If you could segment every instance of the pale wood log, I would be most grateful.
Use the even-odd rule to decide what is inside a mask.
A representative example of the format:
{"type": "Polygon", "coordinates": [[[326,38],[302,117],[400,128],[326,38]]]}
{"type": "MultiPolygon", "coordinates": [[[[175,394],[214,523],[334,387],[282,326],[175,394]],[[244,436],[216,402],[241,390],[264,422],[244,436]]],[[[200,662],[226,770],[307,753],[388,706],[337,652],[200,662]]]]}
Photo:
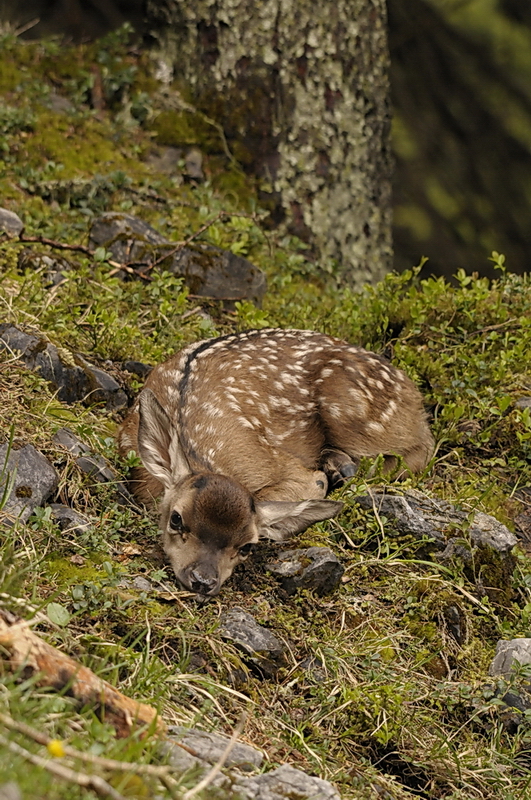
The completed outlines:
{"type": "Polygon", "coordinates": [[[127,697],[106,681],[100,678],[91,671],[46,642],[29,628],[29,623],[4,610],[0,610],[0,647],[5,651],[0,657],[7,662],[12,670],[22,670],[25,676],[38,675],[37,686],[50,686],[58,690],[67,689],[67,695],[73,697],[83,706],[91,706],[96,710],[101,720],[112,724],[121,738],[127,736],[140,727],[153,726],[156,732],[163,733],[166,728],[155,708],[127,697]]]}

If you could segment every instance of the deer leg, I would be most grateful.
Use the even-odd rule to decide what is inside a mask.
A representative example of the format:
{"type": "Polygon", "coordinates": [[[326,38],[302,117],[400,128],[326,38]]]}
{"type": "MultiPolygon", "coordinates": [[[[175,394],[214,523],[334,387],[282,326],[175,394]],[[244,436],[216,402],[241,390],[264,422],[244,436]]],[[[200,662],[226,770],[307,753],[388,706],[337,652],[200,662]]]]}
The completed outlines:
{"type": "Polygon", "coordinates": [[[321,451],[321,457],[320,466],[327,476],[330,491],[342,485],[349,479],[355,475],[359,465],[359,460],[351,457],[345,452],[336,448],[327,447],[321,451]]]}

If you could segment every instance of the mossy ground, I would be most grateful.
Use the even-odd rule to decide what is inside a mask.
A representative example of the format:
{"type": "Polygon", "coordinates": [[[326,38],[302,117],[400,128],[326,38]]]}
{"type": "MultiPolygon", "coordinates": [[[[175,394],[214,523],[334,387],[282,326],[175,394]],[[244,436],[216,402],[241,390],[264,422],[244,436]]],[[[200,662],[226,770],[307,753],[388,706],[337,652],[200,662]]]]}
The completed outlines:
{"type": "MultiPolygon", "coordinates": [[[[531,634],[531,570],[528,556],[521,549],[501,602],[488,598],[479,578],[500,576],[495,561],[472,570],[458,561],[444,567],[419,556],[417,544],[399,535],[388,520],[360,510],[352,499],[368,485],[384,481],[364,473],[338,494],[347,504],[342,517],[307,530],[298,543],[331,545],[347,569],[340,589],[329,597],[283,597],[264,567],[271,545],[234,576],[217,599],[199,609],[184,595],[162,601],[119,585],[122,578],[144,574],[155,584],[172,579],[157,555],[156,519],[118,505],[112,488],[85,478],[52,442],[53,433],[65,424],[123,472],[112,441],[118,418],[101,408],[62,405],[48,386],[2,350],[0,368],[0,428],[5,440],[13,424],[16,441],[32,443],[60,468],[58,498],[92,517],[92,531],[77,538],[58,531],[44,509],[23,526],[2,534],[1,602],[28,617],[55,602],[68,612],[65,626],[38,623],[39,632],[135,698],[156,705],[168,720],[230,732],[244,707],[250,712],[243,739],[265,750],[268,767],[285,761],[335,782],[345,798],[525,798],[529,793],[531,732],[527,714],[516,728],[508,725],[487,670],[498,639],[531,634]],[[273,681],[255,675],[217,631],[222,611],[240,605],[287,642],[289,664],[273,681]]],[[[29,245],[0,239],[2,320],[38,328],[57,346],[118,367],[125,358],[155,363],[190,341],[235,329],[275,325],[320,329],[388,355],[420,385],[432,416],[438,451],[425,474],[405,482],[470,511],[484,510],[509,525],[525,509],[520,491],[531,482],[531,411],[514,403],[531,392],[531,281],[508,273],[498,256],[499,278],[493,282],[460,272],[452,284],[441,279],[418,282],[415,269],[356,294],[334,286],[335,265],[308,263],[297,240],[282,238],[262,225],[254,186],[223,151],[208,153],[202,125],[195,143],[189,119],[181,146],[196,144],[205,150],[205,184],[187,184],[180,172],[159,175],[149,163],[165,95],[151,76],[149,60],[118,35],[90,46],[66,49],[53,42],[24,44],[5,33],[0,42],[0,90],[1,204],[21,214],[28,234],[85,244],[91,219],[102,210],[122,210],[142,217],[174,240],[184,240],[223,211],[228,213],[205,230],[202,239],[246,256],[268,273],[269,290],[262,310],[241,302],[234,311],[190,297],[179,280],[154,271],[151,282],[119,279],[100,252],[97,259],[67,253],[72,268],[61,285],[52,287],[44,268],[19,268],[18,253],[29,245]],[[61,112],[50,105],[52,93],[64,98],[61,112]]],[[[42,690],[4,669],[1,682],[1,708],[83,751],[148,763],[158,760],[155,738],[121,740],[89,710],[76,710],[68,696],[42,690]]],[[[0,780],[17,779],[25,797],[68,798],[92,797],[91,792],[58,781],[10,753],[0,752],[0,780]]],[[[170,796],[147,778],[135,783],[115,776],[115,786],[126,796],[170,796]]],[[[39,748],[20,736],[13,737],[30,750],[39,748]]],[[[131,397],[140,384],[128,376],[131,397]]]]}

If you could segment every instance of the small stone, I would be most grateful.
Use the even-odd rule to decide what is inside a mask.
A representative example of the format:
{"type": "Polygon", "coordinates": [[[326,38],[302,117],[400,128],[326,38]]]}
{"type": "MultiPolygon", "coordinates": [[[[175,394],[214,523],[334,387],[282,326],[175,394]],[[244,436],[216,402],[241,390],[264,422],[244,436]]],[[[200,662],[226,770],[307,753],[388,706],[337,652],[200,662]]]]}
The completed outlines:
{"type": "Polygon", "coordinates": [[[309,775],[289,765],[285,764],[280,767],[268,773],[238,780],[232,787],[238,791],[241,800],[290,800],[295,797],[299,800],[341,800],[339,793],[330,782],[309,775]]]}
{"type": "Polygon", "coordinates": [[[327,674],[320,659],[315,656],[308,656],[299,664],[299,668],[307,673],[310,679],[317,683],[321,683],[326,680],[327,674]]]}
{"type": "Polygon", "coordinates": [[[383,492],[376,491],[366,495],[355,497],[355,501],[365,510],[376,510],[379,516],[389,518],[400,532],[413,535],[420,539],[426,537],[439,543],[445,547],[446,539],[437,525],[423,513],[425,509],[415,508],[408,502],[407,492],[406,496],[387,494],[383,492]]]}
{"type": "Polygon", "coordinates": [[[154,257],[153,246],[168,244],[168,240],[147,223],[140,219],[128,214],[116,212],[105,212],[93,222],[90,230],[89,247],[94,248],[103,246],[113,254],[113,258],[121,263],[145,260],[147,265],[154,257]]]}
{"type": "Polygon", "coordinates": [[[52,91],[45,102],[46,106],[56,113],[65,113],[75,112],[76,108],[72,102],[67,98],[52,91]]]}
{"type": "Polygon", "coordinates": [[[270,630],[258,624],[252,616],[242,609],[237,607],[230,610],[223,615],[221,622],[220,633],[223,638],[233,641],[238,650],[245,654],[252,665],[256,667],[260,673],[268,677],[275,675],[281,667],[285,666],[287,662],[284,645],[280,641],[270,630]]]}
{"type": "Polygon", "coordinates": [[[118,587],[123,588],[133,589],[137,591],[142,592],[149,593],[153,591],[153,587],[151,583],[147,579],[142,576],[137,576],[133,579],[124,578],[118,583],[118,587]]]}
{"type": "Polygon", "coordinates": [[[141,362],[130,360],[123,363],[123,369],[126,371],[136,375],[144,380],[149,374],[153,368],[152,366],[144,364],[141,362]]]}
{"type": "Polygon", "coordinates": [[[141,576],[138,576],[134,578],[132,583],[134,588],[139,591],[148,593],[152,591],[153,588],[151,583],[145,578],[141,576]]]}
{"type": "MultiPolygon", "coordinates": [[[[197,729],[189,729],[179,726],[171,726],[169,730],[170,740],[180,743],[193,752],[196,757],[211,764],[215,764],[220,758],[230,741],[229,737],[218,733],[202,731],[197,729]]],[[[261,767],[263,760],[263,755],[259,750],[243,743],[236,743],[225,762],[228,767],[236,767],[241,770],[250,771],[261,767]]]]}
{"type": "Polygon", "coordinates": [[[83,399],[86,401],[90,397],[90,403],[105,403],[106,410],[118,410],[127,407],[128,401],[126,393],[118,383],[111,375],[89,363],[81,356],[77,355],[76,360],[82,367],[89,380],[91,387],[89,395],[83,399]]]}
{"type": "Polygon", "coordinates": [[[158,172],[162,172],[168,174],[173,174],[177,172],[179,167],[179,163],[183,158],[183,153],[182,149],[171,146],[160,146],[157,151],[150,153],[145,162],[153,167],[158,172]]]}
{"type": "Polygon", "coordinates": [[[92,452],[89,447],[67,428],[61,428],[51,437],[54,443],[63,447],[75,457],[75,463],[79,469],[99,482],[112,482],[116,489],[118,503],[130,505],[136,508],[138,507],[134,499],[124,484],[119,480],[116,472],[110,466],[103,457],[92,452]]]}
{"type": "MultiPolygon", "coordinates": [[[[186,745],[181,746],[180,743],[171,741],[171,737],[169,737],[160,745],[161,753],[178,776],[187,773],[192,773],[197,781],[201,779],[211,768],[211,764],[189,752],[186,748],[186,745]]],[[[221,773],[215,776],[210,785],[216,789],[228,789],[230,785],[230,779],[221,773]]]]}
{"type": "Polygon", "coordinates": [[[467,622],[466,617],[460,607],[456,605],[450,604],[443,609],[443,617],[448,630],[454,638],[460,645],[464,645],[466,641],[468,632],[467,629],[467,622]]]}
{"type": "Polygon", "coordinates": [[[496,654],[489,668],[489,675],[494,676],[500,675],[504,677],[509,678],[513,669],[519,664],[531,664],[531,638],[517,638],[510,640],[499,640],[496,649],[496,654]]]}
{"type": "Polygon", "coordinates": [[[52,517],[54,521],[61,530],[76,535],[87,532],[92,527],[90,522],[87,518],[65,505],[55,503],[50,505],[52,512],[52,517]]]}
{"type": "Polygon", "coordinates": [[[531,397],[529,396],[524,396],[526,397],[519,398],[515,403],[515,407],[520,409],[531,408],[531,397]]]}
{"type": "Polygon", "coordinates": [[[267,564],[267,569],[277,577],[283,589],[290,595],[294,594],[298,589],[311,589],[320,595],[330,594],[340,583],[345,570],[335,554],[328,547],[311,547],[306,549],[292,550],[281,552],[274,561],[267,564]]]}
{"type": "Polygon", "coordinates": [[[79,456],[90,452],[90,448],[76,436],[69,429],[64,427],[59,429],[52,438],[53,442],[63,447],[73,455],[79,456]]]}
{"type": "Polygon", "coordinates": [[[186,153],[185,160],[185,172],[187,179],[199,182],[204,181],[205,177],[202,167],[203,161],[203,155],[198,148],[192,148],[186,153]]]}
{"type": "Polygon", "coordinates": [[[13,449],[8,453],[8,443],[0,446],[0,464],[4,469],[4,474],[0,482],[0,495],[10,479],[14,476],[12,488],[8,498],[3,508],[0,512],[0,521],[11,526],[18,520],[26,522],[36,508],[43,505],[47,499],[55,490],[58,484],[58,475],[55,469],[43,455],[31,445],[27,445],[17,450],[13,449]]]}
{"type": "Polygon", "coordinates": [[[24,228],[24,224],[17,214],[5,208],[0,208],[0,231],[3,231],[11,237],[18,237],[24,228]]]}
{"type": "Polygon", "coordinates": [[[107,482],[112,482],[116,477],[116,473],[110,468],[105,460],[100,455],[92,454],[89,456],[81,456],[76,459],[76,464],[81,471],[102,483],[107,482]]]}

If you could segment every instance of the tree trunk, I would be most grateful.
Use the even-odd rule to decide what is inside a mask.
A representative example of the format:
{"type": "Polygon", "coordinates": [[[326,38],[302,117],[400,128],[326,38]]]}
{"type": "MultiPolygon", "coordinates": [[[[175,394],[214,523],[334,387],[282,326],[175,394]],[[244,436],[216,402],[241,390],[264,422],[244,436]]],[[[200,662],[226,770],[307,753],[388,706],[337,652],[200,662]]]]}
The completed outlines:
{"type": "Polygon", "coordinates": [[[336,261],[341,280],[356,285],[381,278],[392,266],[390,124],[385,0],[324,0],[318,5],[308,0],[217,0],[146,0],[148,27],[157,44],[161,59],[172,67],[175,80],[188,91],[195,106],[222,125],[231,148],[240,163],[262,180],[264,205],[270,209],[272,223],[282,225],[308,244],[308,252],[324,262],[336,261]]]}

